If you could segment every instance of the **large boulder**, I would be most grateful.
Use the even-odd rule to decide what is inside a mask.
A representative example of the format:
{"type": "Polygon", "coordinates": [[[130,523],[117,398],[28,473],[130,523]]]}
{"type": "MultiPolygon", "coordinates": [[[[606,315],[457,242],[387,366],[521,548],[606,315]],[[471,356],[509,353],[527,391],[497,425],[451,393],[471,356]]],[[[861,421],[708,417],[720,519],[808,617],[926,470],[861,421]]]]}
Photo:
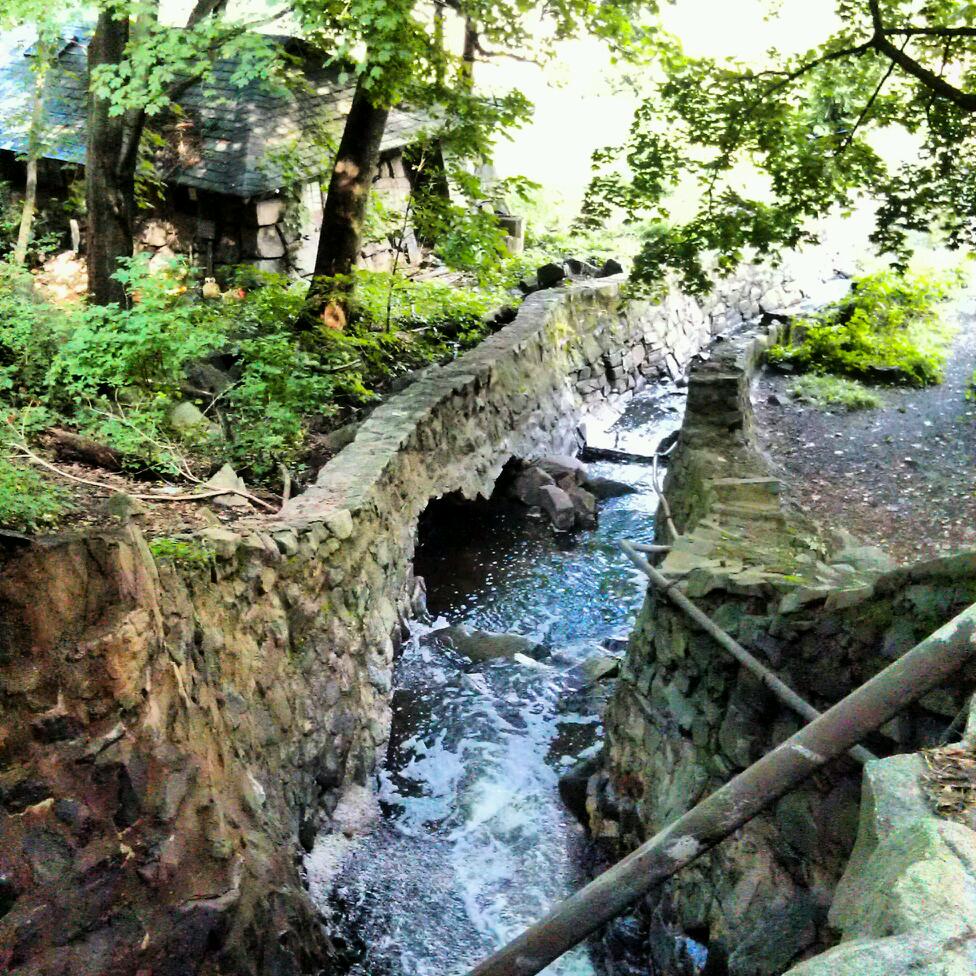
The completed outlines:
{"type": "Polygon", "coordinates": [[[553,263],[548,263],[537,268],[536,279],[539,289],[547,289],[556,286],[565,279],[566,275],[565,269],[562,265],[553,263]]]}
{"type": "Polygon", "coordinates": [[[570,484],[583,485],[588,475],[586,465],[577,458],[566,455],[553,455],[535,462],[535,466],[550,475],[557,484],[565,490],[570,484]]]}
{"type": "Polygon", "coordinates": [[[612,479],[596,476],[588,476],[586,480],[582,483],[582,487],[598,500],[605,500],[630,494],[636,493],[636,488],[629,484],[612,479]]]}
{"type": "Polygon", "coordinates": [[[976,971],[976,941],[971,927],[976,916],[976,833],[964,825],[935,816],[924,792],[925,764],[920,755],[902,755],[866,764],[858,841],[836,892],[829,916],[831,924],[842,931],[842,944],[789,970],[788,976],[970,976],[976,971]]]}
{"type": "Polygon", "coordinates": [[[545,486],[556,485],[553,477],[541,468],[536,466],[530,466],[520,472],[510,486],[509,493],[515,499],[531,507],[541,506],[540,489],[545,486]]]}
{"type": "Polygon", "coordinates": [[[567,771],[561,775],[558,784],[559,793],[564,804],[581,824],[588,825],[587,802],[588,785],[591,777],[599,773],[602,765],[600,756],[594,756],[579,761],[567,771]]]}
{"type": "Polygon", "coordinates": [[[595,528],[597,524],[597,504],[596,499],[589,491],[577,486],[572,486],[566,492],[573,504],[576,517],[575,525],[582,528],[595,528]]]}

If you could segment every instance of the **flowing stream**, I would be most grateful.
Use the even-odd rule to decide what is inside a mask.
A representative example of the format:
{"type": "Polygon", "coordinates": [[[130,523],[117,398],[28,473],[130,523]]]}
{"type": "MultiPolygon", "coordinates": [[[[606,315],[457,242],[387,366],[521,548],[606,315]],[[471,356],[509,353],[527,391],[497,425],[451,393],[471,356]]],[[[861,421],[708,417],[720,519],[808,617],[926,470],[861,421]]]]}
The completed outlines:
{"type": "MultiPolygon", "coordinates": [[[[600,748],[599,693],[585,677],[583,662],[621,647],[643,598],[645,583],[618,550],[620,539],[652,542],[657,501],[648,465],[591,463],[591,473],[629,483],[636,492],[600,503],[599,528],[563,534],[502,504],[476,505],[433,504],[422,521],[416,568],[428,585],[428,607],[435,622],[524,635],[548,646],[552,655],[539,663],[507,659],[475,664],[428,637],[433,626],[416,624],[396,666],[391,747],[377,784],[382,813],[367,834],[339,844],[322,837],[307,861],[311,890],[353,958],[353,976],[458,976],[586,882],[586,834],[559,799],[559,775],[600,748]]],[[[622,449],[648,455],[680,422],[683,392],[662,385],[635,397],[610,433],[622,449]]],[[[596,971],[582,946],[545,970],[551,976],[590,976],[596,971]]]]}

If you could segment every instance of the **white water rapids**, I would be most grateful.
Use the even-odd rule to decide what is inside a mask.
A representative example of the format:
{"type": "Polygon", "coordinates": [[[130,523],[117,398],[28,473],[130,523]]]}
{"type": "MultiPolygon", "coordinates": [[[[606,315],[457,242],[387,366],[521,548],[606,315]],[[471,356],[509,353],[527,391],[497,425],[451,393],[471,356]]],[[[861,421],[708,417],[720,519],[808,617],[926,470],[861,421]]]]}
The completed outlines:
{"type": "MultiPolygon", "coordinates": [[[[335,834],[321,836],[306,863],[311,891],[341,941],[354,948],[353,976],[458,976],[586,882],[586,834],[561,802],[557,788],[560,773],[600,748],[599,696],[585,690],[579,665],[601,651],[601,641],[626,637],[644,595],[644,581],[617,549],[620,539],[652,542],[657,501],[646,466],[599,463],[590,472],[632,484],[637,492],[600,503],[599,528],[566,535],[503,510],[473,512],[468,520],[431,531],[418,552],[417,571],[427,579],[429,608],[446,622],[524,635],[548,646],[553,654],[542,662],[504,660],[475,664],[428,638],[431,627],[417,624],[396,668],[393,729],[389,754],[375,786],[382,810],[367,833],[350,838],[335,834]]],[[[617,429],[626,431],[626,449],[648,455],[680,419],[681,393],[660,388],[632,400],[617,429]]],[[[583,946],[546,969],[548,976],[592,976],[594,968],[583,946]]]]}

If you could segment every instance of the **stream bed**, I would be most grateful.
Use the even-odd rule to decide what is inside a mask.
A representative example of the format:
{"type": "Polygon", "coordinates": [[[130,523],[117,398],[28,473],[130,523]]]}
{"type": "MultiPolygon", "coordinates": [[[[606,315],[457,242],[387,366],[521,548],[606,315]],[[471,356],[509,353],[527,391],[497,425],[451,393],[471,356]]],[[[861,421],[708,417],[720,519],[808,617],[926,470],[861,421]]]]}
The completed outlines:
{"type": "MultiPolygon", "coordinates": [[[[391,744],[377,787],[381,812],[369,831],[339,844],[320,837],[307,863],[311,891],[351,958],[351,976],[459,976],[587,881],[588,845],[584,831],[560,800],[558,777],[582,758],[596,754],[601,745],[600,700],[610,689],[588,683],[583,662],[621,650],[645,594],[644,580],[619,551],[620,540],[652,542],[657,501],[649,465],[600,462],[589,465],[591,473],[632,485],[634,493],[601,502],[597,529],[563,534],[505,502],[479,504],[434,502],[422,519],[415,569],[426,581],[431,624],[415,624],[395,668],[391,744]],[[475,664],[429,636],[432,630],[447,623],[526,636],[546,646],[552,653],[540,662],[504,659],[475,664]]],[[[631,399],[623,416],[598,441],[635,453],[651,455],[662,438],[680,426],[684,391],[658,385],[631,399]]],[[[546,969],[548,976],[591,976],[595,971],[586,948],[581,946],[546,969]]]]}

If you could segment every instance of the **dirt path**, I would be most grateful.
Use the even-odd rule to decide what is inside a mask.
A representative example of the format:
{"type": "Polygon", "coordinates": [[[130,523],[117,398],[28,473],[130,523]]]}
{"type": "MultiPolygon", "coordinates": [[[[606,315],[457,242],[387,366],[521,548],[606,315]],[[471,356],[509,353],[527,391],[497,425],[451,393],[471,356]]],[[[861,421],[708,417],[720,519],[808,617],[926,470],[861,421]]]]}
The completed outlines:
{"type": "Polygon", "coordinates": [[[767,373],[761,377],[754,392],[762,446],[787,473],[792,500],[826,525],[843,528],[866,542],[881,546],[900,562],[929,557],[942,551],[976,544],[976,403],[964,397],[976,365],[976,307],[971,300],[959,310],[960,328],[942,385],[921,390],[905,389],[879,390],[887,401],[883,409],[846,413],[800,405],[786,392],[791,377],[767,373]]]}

